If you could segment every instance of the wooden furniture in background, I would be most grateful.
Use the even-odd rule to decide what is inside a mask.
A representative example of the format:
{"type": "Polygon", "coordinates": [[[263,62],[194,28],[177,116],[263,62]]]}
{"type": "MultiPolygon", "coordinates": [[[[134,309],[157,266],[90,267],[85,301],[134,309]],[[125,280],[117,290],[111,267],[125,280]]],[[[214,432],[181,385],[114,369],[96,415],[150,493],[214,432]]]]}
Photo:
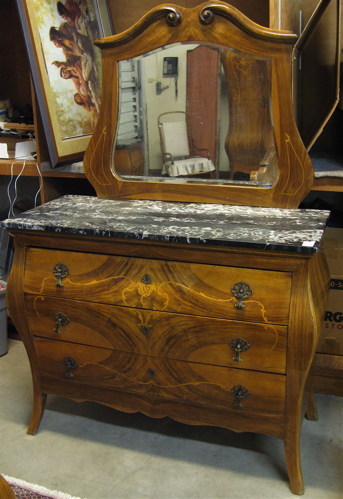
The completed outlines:
{"type": "Polygon", "coordinates": [[[339,355],[316,353],[314,359],[311,370],[311,373],[313,377],[313,388],[314,392],[334,395],[339,396],[343,396],[343,356],[339,355]]]}
{"type": "Polygon", "coordinates": [[[139,141],[134,141],[125,143],[116,146],[115,153],[115,163],[117,166],[117,170],[120,175],[132,174],[137,175],[143,175],[143,167],[144,163],[141,144],[139,141]]]}
{"type": "MultiPolygon", "coordinates": [[[[260,165],[265,162],[264,158],[268,157],[275,148],[273,129],[271,121],[270,97],[271,65],[267,58],[259,58],[244,57],[240,54],[227,50],[223,55],[223,64],[226,74],[226,79],[228,84],[230,125],[225,143],[225,147],[230,163],[230,178],[234,178],[237,172],[242,172],[250,175],[260,165]]],[[[272,158],[267,160],[267,166],[276,168],[272,174],[274,179],[277,177],[277,157],[272,165],[272,158]]]]}
{"type": "Polygon", "coordinates": [[[187,90],[186,109],[187,119],[191,131],[190,136],[192,137],[193,143],[207,150],[209,155],[215,166],[217,166],[218,146],[217,141],[212,138],[217,138],[218,118],[218,78],[209,78],[209,75],[219,75],[220,62],[217,51],[212,50],[211,47],[200,46],[195,49],[187,51],[187,90]]]}

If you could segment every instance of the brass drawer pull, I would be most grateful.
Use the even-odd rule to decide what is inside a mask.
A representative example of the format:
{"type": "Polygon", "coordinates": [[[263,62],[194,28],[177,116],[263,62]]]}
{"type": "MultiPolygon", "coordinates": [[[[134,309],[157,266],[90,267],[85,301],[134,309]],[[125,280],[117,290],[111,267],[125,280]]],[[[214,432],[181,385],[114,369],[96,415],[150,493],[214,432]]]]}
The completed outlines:
{"type": "Polygon", "coordinates": [[[149,276],[151,275],[146,274],[142,276],[141,282],[144,284],[150,284],[152,281],[151,277],[149,276]]]}
{"type": "Polygon", "coordinates": [[[68,268],[65,264],[61,263],[57,263],[59,264],[56,264],[52,271],[55,276],[57,279],[56,283],[56,287],[62,287],[65,285],[62,283],[62,279],[66,278],[69,274],[70,273],[68,268]]]}
{"type": "Polygon", "coordinates": [[[229,344],[230,347],[234,350],[236,354],[234,358],[232,359],[236,362],[242,362],[242,358],[241,360],[240,356],[241,353],[246,351],[251,348],[249,343],[244,339],[239,337],[235,338],[233,338],[229,344]]]}
{"type": "Polygon", "coordinates": [[[75,376],[71,372],[72,369],[76,369],[78,366],[78,364],[74,358],[70,357],[65,357],[63,361],[63,364],[66,366],[67,370],[66,376],[67,378],[71,378],[75,376]]]}
{"type": "Polygon", "coordinates": [[[62,313],[57,313],[53,318],[56,323],[56,327],[54,328],[54,332],[61,334],[62,332],[60,328],[61,326],[65,326],[69,324],[70,323],[70,319],[65,315],[62,313]]]}
{"type": "Polygon", "coordinates": [[[245,308],[243,301],[251,296],[253,292],[248,284],[244,282],[240,282],[235,284],[233,288],[231,289],[231,293],[236,297],[238,301],[235,305],[236,308],[241,309],[245,308]]]}
{"type": "Polygon", "coordinates": [[[251,395],[248,389],[241,385],[236,385],[229,391],[235,395],[237,402],[235,403],[235,407],[242,408],[244,408],[244,405],[242,403],[242,399],[249,397],[251,395]]]}

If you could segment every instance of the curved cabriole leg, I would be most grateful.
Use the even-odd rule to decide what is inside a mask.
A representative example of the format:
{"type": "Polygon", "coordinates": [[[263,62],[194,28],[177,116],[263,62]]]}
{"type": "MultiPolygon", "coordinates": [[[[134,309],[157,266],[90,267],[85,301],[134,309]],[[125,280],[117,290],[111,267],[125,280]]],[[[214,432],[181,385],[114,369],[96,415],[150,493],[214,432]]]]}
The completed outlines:
{"type": "Polygon", "coordinates": [[[31,435],[35,435],[40,423],[43,416],[46,405],[47,395],[42,393],[36,394],[35,392],[34,397],[31,419],[27,430],[27,434],[31,435]]]}
{"type": "Polygon", "coordinates": [[[286,437],[284,441],[284,450],[287,469],[290,483],[290,487],[293,494],[300,495],[304,494],[304,489],[302,473],[301,469],[300,450],[300,436],[301,435],[297,434],[292,436],[286,437]]]}

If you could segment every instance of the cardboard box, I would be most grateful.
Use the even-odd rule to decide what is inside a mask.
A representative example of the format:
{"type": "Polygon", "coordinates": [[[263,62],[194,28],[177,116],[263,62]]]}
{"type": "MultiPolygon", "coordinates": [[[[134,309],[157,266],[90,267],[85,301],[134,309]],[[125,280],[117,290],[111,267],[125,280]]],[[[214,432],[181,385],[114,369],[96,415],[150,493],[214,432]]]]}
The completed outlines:
{"type": "Polygon", "coordinates": [[[317,352],[322,353],[338,355],[343,355],[343,229],[337,228],[326,228],[323,241],[324,248],[330,272],[330,289],[321,334],[317,348],[317,352]]]}

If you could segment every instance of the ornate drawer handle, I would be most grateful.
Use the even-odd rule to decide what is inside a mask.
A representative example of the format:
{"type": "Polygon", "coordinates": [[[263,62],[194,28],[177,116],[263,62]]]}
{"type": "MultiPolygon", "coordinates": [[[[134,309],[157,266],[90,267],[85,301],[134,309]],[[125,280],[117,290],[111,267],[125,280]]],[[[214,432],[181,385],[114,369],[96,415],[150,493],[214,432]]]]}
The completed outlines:
{"type": "Polygon", "coordinates": [[[70,357],[65,357],[63,361],[63,364],[66,366],[67,370],[66,376],[67,378],[71,378],[75,376],[71,372],[72,369],[76,369],[78,366],[78,364],[74,358],[70,357]]]}
{"type": "Polygon", "coordinates": [[[234,358],[232,359],[236,362],[242,362],[242,358],[241,360],[240,356],[241,353],[246,351],[251,348],[249,343],[244,339],[239,337],[235,338],[233,338],[229,344],[230,347],[234,350],[236,354],[234,358]]]}
{"type": "Polygon", "coordinates": [[[249,285],[244,282],[240,282],[235,284],[233,288],[231,289],[231,293],[236,297],[238,301],[235,305],[236,308],[241,309],[245,308],[245,305],[243,304],[243,300],[249,298],[252,294],[253,293],[249,285]]]}
{"type": "Polygon", "coordinates": [[[61,334],[62,332],[60,328],[61,326],[65,326],[69,324],[70,323],[70,319],[65,315],[62,313],[57,313],[53,318],[56,323],[56,327],[54,328],[54,332],[61,334]]]}
{"type": "Polygon", "coordinates": [[[142,276],[141,282],[144,284],[150,284],[152,281],[151,277],[149,276],[151,275],[146,274],[142,276]]]}
{"type": "Polygon", "coordinates": [[[65,264],[61,263],[57,263],[59,264],[56,264],[52,271],[53,273],[57,279],[56,283],[56,287],[62,287],[65,285],[62,283],[62,279],[66,278],[70,273],[68,268],[65,264]]]}
{"type": "Polygon", "coordinates": [[[235,407],[242,408],[244,408],[244,405],[242,403],[242,399],[249,397],[251,394],[248,389],[241,385],[236,385],[229,391],[235,395],[237,402],[235,403],[235,407]]]}

